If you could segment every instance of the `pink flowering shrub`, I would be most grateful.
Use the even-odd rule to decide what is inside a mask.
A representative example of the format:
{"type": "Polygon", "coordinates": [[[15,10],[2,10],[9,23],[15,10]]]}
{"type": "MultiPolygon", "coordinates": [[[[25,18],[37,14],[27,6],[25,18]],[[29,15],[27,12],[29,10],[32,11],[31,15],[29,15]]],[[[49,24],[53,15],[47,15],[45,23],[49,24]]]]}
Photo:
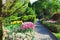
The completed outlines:
{"type": "Polygon", "coordinates": [[[34,30],[32,29],[34,29],[34,24],[31,22],[26,22],[22,23],[22,25],[21,30],[30,29],[34,30]]]}

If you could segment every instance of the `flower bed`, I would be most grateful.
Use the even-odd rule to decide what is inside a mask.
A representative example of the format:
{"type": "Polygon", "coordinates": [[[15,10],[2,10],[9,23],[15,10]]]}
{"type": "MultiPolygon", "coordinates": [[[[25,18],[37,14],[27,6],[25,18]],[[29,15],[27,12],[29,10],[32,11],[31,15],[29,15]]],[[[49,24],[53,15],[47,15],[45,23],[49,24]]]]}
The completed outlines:
{"type": "Polygon", "coordinates": [[[13,23],[12,21],[10,25],[5,27],[4,30],[4,34],[5,40],[35,40],[33,39],[34,37],[34,24],[31,22],[24,22],[24,23],[21,21],[14,21],[13,23]]]}

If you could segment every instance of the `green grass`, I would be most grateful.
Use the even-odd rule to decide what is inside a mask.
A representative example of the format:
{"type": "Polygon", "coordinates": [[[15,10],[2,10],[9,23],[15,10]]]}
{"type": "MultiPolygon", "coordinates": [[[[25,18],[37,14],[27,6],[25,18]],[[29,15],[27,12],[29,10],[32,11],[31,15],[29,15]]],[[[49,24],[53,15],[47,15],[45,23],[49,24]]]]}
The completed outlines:
{"type": "Polygon", "coordinates": [[[60,33],[53,33],[58,39],[59,40],[60,40],[60,33]]]}

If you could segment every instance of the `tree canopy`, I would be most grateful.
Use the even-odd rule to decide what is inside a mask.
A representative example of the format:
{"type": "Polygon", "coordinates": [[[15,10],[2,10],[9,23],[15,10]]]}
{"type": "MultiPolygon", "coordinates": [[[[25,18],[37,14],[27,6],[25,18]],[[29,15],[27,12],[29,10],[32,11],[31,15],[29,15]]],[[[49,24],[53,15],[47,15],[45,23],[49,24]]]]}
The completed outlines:
{"type": "Polygon", "coordinates": [[[39,18],[43,16],[44,17],[48,17],[46,16],[51,17],[51,15],[53,15],[54,12],[60,12],[60,1],[58,0],[40,0],[36,1],[36,2],[32,4],[33,9],[37,10],[36,11],[37,16],[39,17],[39,18]],[[49,14],[50,16],[48,16],[49,14]],[[39,15],[40,16],[38,16],[38,15],[39,15]]]}

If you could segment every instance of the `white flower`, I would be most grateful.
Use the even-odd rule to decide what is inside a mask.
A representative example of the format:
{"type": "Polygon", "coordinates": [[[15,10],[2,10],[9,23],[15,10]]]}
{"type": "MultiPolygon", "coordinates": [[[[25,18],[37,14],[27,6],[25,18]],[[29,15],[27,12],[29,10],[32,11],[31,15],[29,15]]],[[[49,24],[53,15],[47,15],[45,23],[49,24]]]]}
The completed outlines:
{"type": "Polygon", "coordinates": [[[28,40],[26,37],[24,40],[28,40]]]}
{"type": "Polygon", "coordinates": [[[16,38],[16,40],[22,40],[22,38],[16,38]]]}
{"type": "Polygon", "coordinates": [[[13,36],[11,35],[9,35],[9,38],[13,38],[13,36]]]}
{"type": "Polygon", "coordinates": [[[27,34],[25,35],[32,36],[31,33],[28,32],[24,34],[27,34]]]}
{"type": "Polygon", "coordinates": [[[26,35],[22,33],[17,33],[16,36],[17,37],[25,38],[26,35]]]}

